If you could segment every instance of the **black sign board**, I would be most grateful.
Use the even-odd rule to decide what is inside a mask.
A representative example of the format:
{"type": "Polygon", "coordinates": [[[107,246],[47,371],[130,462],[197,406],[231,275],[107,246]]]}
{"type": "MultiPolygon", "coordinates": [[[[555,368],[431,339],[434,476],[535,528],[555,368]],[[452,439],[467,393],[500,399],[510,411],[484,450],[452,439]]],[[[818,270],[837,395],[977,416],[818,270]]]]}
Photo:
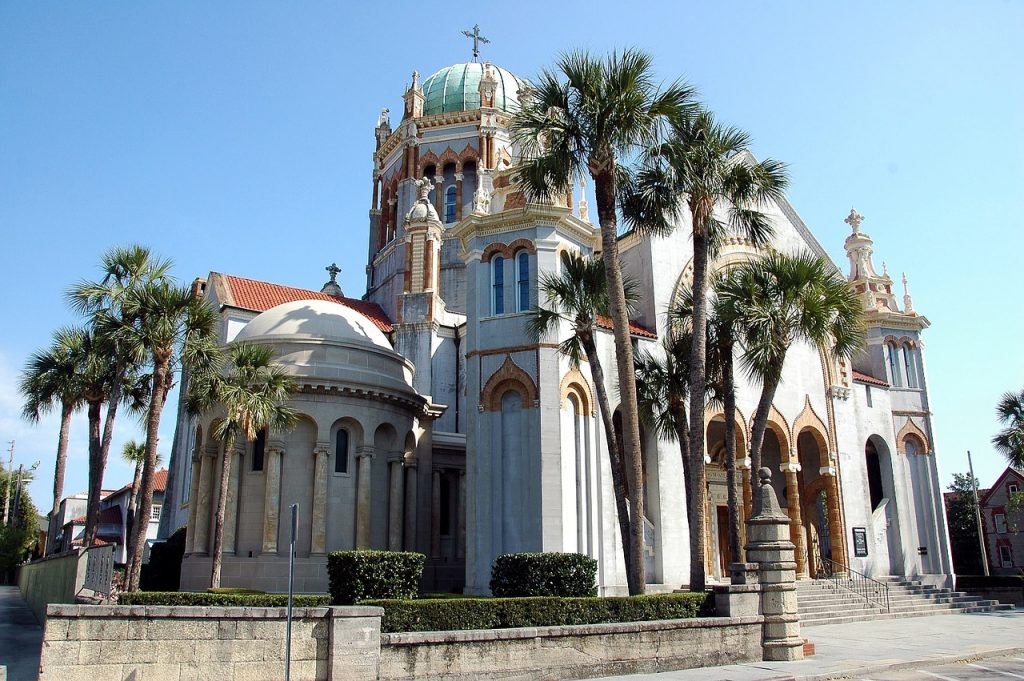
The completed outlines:
{"type": "Polygon", "coordinates": [[[867,557],[868,555],[867,532],[865,527],[854,527],[852,530],[853,534],[854,552],[856,557],[867,557]]]}

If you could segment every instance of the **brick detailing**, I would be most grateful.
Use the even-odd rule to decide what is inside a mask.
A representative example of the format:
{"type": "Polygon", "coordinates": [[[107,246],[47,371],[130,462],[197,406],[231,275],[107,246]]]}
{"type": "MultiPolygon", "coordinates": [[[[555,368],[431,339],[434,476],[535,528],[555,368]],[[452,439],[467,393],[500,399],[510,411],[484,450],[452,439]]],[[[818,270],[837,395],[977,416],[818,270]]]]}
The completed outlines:
{"type": "Polygon", "coordinates": [[[522,409],[529,409],[536,406],[538,397],[538,390],[536,384],[530,375],[512,361],[511,357],[507,356],[505,361],[493,375],[488,379],[481,392],[480,403],[484,411],[501,411],[501,397],[509,390],[514,390],[522,396],[522,409]]]}

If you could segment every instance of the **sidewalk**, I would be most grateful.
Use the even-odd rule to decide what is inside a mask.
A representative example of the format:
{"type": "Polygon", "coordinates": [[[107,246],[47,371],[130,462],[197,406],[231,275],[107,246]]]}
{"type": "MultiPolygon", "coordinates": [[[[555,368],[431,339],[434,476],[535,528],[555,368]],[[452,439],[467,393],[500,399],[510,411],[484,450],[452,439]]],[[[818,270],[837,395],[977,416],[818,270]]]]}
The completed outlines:
{"type": "Polygon", "coordinates": [[[1024,653],[1024,609],[988,613],[945,615],[818,626],[802,630],[802,635],[816,645],[816,655],[798,662],[761,662],[651,674],[606,677],[605,681],[778,681],[785,679],[800,681],[816,681],[865,675],[882,671],[947,663],[960,660],[1024,653]]]}
{"type": "Polygon", "coordinates": [[[32,612],[23,599],[17,586],[0,586],[0,666],[7,666],[7,681],[37,681],[42,639],[42,629],[37,623],[32,612]]]}

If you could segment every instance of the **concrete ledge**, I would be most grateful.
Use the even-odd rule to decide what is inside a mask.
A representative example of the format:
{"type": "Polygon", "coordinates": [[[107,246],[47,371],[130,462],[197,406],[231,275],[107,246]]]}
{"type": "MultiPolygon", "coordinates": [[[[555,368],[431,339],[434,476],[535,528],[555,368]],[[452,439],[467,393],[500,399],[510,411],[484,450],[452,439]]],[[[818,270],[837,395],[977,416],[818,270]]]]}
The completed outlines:
{"type": "MultiPolygon", "coordinates": [[[[287,615],[287,607],[225,607],[203,606],[160,606],[138,605],[115,606],[51,604],[46,609],[47,617],[99,618],[124,617],[211,619],[285,619],[287,615]]],[[[383,608],[372,606],[331,606],[311,608],[293,608],[293,618],[325,618],[329,612],[331,618],[382,617],[383,608]]]]}

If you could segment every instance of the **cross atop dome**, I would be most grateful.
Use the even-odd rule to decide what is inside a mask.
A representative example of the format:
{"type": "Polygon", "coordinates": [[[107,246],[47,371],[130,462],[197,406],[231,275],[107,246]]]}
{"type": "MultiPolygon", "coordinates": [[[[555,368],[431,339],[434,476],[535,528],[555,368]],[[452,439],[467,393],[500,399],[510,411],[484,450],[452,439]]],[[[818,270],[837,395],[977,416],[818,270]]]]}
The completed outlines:
{"type": "Polygon", "coordinates": [[[852,227],[854,234],[858,234],[860,225],[865,218],[855,210],[852,207],[850,213],[844,222],[852,227]]]}
{"type": "Polygon", "coordinates": [[[338,297],[344,297],[343,291],[337,282],[336,279],[341,270],[333,261],[325,270],[329,273],[330,277],[329,281],[324,284],[321,290],[322,293],[338,297]]]}
{"type": "Polygon", "coordinates": [[[479,57],[479,47],[480,43],[488,44],[490,40],[480,34],[479,24],[475,24],[471,32],[467,30],[462,31],[463,35],[473,40],[472,62],[477,62],[479,57]]]}

